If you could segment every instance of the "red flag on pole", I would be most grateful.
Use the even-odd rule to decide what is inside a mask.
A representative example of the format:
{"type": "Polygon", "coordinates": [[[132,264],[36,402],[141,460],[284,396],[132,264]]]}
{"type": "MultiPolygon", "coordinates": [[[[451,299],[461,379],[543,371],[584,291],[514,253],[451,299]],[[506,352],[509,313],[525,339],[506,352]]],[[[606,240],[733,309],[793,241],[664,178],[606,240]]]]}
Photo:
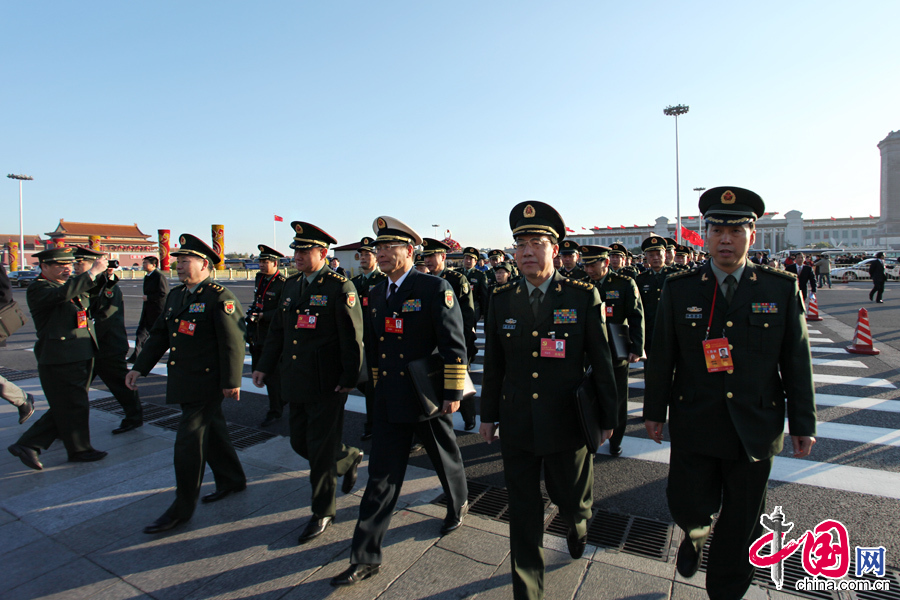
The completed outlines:
{"type": "Polygon", "coordinates": [[[571,233],[575,233],[576,232],[572,229],[568,227],[566,227],[566,231],[571,233]]]}
{"type": "Polygon", "coordinates": [[[274,221],[277,222],[283,222],[283,218],[281,216],[275,215],[274,216],[274,221]]]}
{"type": "Polygon", "coordinates": [[[692,244],[702,246],[703,242],[702,237],[696,232],[688,229],[682,226],[681,231],[681,235],[682,239],[686,240],[692,244]]]}

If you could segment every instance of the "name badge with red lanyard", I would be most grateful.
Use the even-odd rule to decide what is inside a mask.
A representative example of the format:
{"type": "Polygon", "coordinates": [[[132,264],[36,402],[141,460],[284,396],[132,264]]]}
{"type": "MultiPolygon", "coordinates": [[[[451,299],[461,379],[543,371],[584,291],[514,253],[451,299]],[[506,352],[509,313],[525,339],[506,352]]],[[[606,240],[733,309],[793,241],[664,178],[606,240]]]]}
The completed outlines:
{"type": "Polygon", "coordinates": [[[362,302],[362,306],[364,307],[366,307],[369,305],[369,301],[368,297],[363,297],[361,298],[362,302]]]}
{"type": "Polygon", "coordinates": [[[549,332],[552,338],[541,338],[540,343],[540,356],[547,358],[565,358],[565,340],[557,340],[555,337],[555,332],[549,332]]]}
{"type": "Polygon", "coordinates": [[[390,333],[403,334],[403,318],[393,317],[385,317],[385,332],[390,333]]]}
{"type": "Polygon", "coordinates": [[[731,370],[734,366],[731,349],[723,330],[723,337],[715,339],[708,338],[712,322],[718,289],[718,280],[717,278],[713,299],[708,326],[706,332],[706,336],[702,343],[703,347],[704,356],[708,372],[712,373],[731,370]]]}
{"type": "Polygon", "coordinates": [[[77,306],[79,310],[77,310],[76,315],[76,320],[77,328],[82,329],[88,327],[88,320],[87,313],[86,309],[82,306],[80,300],[76,299],[72,299],[73,304],[77,306]]]}
{"type": "Polygon", "coordinates": [[[185,335],[193,336],[195,332],[196,327],[196,323],[184,320],[179,323],[178,333],[187,334],[185,335]]]}
{"type": "Polygon", "coordinates": [[[605,313],[606,317],[613,317],[614,315],[614,308],[611,304],[606,304],[605,307],[605,313]]]}

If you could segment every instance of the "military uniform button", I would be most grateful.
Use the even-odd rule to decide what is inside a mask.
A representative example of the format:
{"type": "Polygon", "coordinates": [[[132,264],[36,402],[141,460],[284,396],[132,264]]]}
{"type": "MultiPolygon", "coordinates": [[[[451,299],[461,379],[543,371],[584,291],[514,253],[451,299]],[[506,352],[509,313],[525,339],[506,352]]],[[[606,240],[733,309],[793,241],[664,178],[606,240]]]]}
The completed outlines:
{"type": "Polygon", "coordinates": [[[175,361],[170,361],[169,364],[171,365],[175,365],[175,361]]]}
{"type": "Polygon", "coordinates": [[[405,374],[402,370],[400,373],[400,376],[405,376],[405,374]]]}
{"type": "Polygon", "coordinates": [[[733,350],[733,345],[729,344],[729,350],[733,350]]]}
{"type": "Polygon", "coordinates": [[[399,356],[400,359],[403,359],[404,357],[403,353],[402,355],[401,353],[399,356]]]}
{"type": "Polygon", "coordinates": [[[386,371],[382,371],[382,376],[386,376],[387,374],[387,372],[386,371]]]}
{"type": "Polygon", "coordinates": [[[733,393],[729,392],[726,395],[726,397],[730,399],[733,398],[733,393]]]}
{"type": "Polygon", "coordinates": [[[537,337],[539,335],[537,331],[533,331],[532,333],[533,337],[537,337]]]}
{"type": "Polygon", "coordinates": [[[176,337],[177,335],[177,333],[173,333],[172,336],[172,337],[176,337]]]}
{"type": "Polygon", "coordinates": [[[507,337],[511,337],[511,334],[509,333],[506,334],[507,337]]]}
{"type": "Polygon", "coordinates": [[[298,313],[299,315],[300,311],[298,308],[296,311],[297,315],[298,313]]]}
{"type": "Polygon", "coordinates": [[[379,339],[380,341],[384,341],[385,338],[382,335],[379,339]]]}
{"type": "Polygon", "coordinates": [[[539,375],[537,372],[533,372],[532,375],[532,377],[536,379],[537,377],[538,379],[539,375]]]}
{"type": "Polygon", "coordinates": [[[734,370],[732,369],[728,369],[727,372],[729,374],[733,374],[734,372],[734,370]]]}
{"type": "Polygon", "coordinates": [[[296,355],[292,355],[292,360],[296,360],[297,356],[296,355]]]}
{"type": "Polygon", "coordinates": [[[298,344],[298,341],[297,340],[293,340],[293,344],[296,345],[298,344]]]}
{"type": "Polygon", "coordinates": [[[536,393],[535,392],[532,396],[533,399],[538,399],[539,395],[536,393]]]}
{"type": "Polygon", "coordinates": [[[565,333],[564,336],[565,337],[567,338],[569,335],[568,333],[565,333]]]}
{"type": "Polygon", "coordinates": [[[679,396],[679,401],[683,400],[683,396],[679,396]]]}
{"type": "Polygon", "coordinates": [[[533,357],[538,357],[539,355],[540,354],[536,351],[532,353],[533,357]]]}
{"type": "Polygon", "coordinates": [[[768,328],[769,327],[769,323],[764,323],[764,328],[768,328]]]}
{"type": "Polygon", "coordinates": [[[174,352],[177,349],[173,346],[170,351],[174,352]]]}
{"type": "Polygon", "coordinates": [[[206,367],[205,372],[209,372],[210,370],[211,369],[207,368],[206,367]]]}
{"type": "Polygon", "coordinates": [[[386,358],[386,354],[382,354],[381,357],[383,359],[385,359],[386,358]]]}
{"type": "Polygon", "coordinates": [[[726,327],[731,327],[733,326],[733,322],[731,321],[727,321],[726,323],[726,327]]]}
{"type": "Polygon", "coordinates": [[[62,341],[64,341],[66,339],[65,336],[63,336],[59,339],[62,341]]]}
{"type": "Polygon", "coordinates": [[[179,322],[179,319],[174,319],[174,322],[177,323],[179,322]]]}
{"type": "Polygon", "coordinates": [[[697,324],[694,322],[691,323],[692,327],[696,327],[697,324]]]}
{"type": "Polygon", "coordinates": [[[400,341],[402,340],[402,336],[398,336],[397,338],[399,342],[400,341]]]}

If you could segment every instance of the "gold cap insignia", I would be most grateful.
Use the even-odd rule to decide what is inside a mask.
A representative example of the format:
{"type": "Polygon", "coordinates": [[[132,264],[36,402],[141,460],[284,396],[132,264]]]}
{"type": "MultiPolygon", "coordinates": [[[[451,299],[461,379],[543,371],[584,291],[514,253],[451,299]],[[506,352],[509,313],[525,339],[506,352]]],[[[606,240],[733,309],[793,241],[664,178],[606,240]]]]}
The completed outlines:
{"type": "Polygon", "coordinates": [[[186,238],[185,236],[181,236],[179,240],[179,242],[182,246],[183,245],[186,243],[186,238]]]}
{"type": "Polygon", "coordinates": [[[383,229],[387,228],[387,226],[386,221],[382,218],[378,218],[377,223],[377,225],[379,229],[383,229]]]}
{"type": "Polygon", "coordinates": [[[735,204],[735,196],[733,192],[728,190],[722,194],[721,198],[722,204],[735,204]]]}
{"type": "Polygon", "coordinates": [[[659,241],[655,238],[652,238],[651,241],[651,243],[655,244],[656,243],[659,241]]]}
{"type": "Polygon", "coordinates": [[[364,245],[367,245],[371,243],[371,241],[369,238],[365,237],[362,241],[364,245]]]}
{"type": "Polygon", "coordinates": [[[536,212],[532,205],[528,204],[524,209],[523,213],[526,218],[532,218],[535,216],[536,212]]]}
{"type": "Polygon", "coordinates": [[[301,225],[299,224],[298,223],[295,227],[295,229],[296,233],[301,234],[303,233],[303,229],[301,225]]]}

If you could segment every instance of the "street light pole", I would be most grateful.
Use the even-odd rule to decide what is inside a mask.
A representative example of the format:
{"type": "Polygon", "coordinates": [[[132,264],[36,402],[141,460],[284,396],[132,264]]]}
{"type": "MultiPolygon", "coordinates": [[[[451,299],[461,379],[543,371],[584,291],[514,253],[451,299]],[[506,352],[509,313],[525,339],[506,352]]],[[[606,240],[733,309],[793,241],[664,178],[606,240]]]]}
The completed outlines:
{"type": "Polygon", "coordinates": [[[25,251],[24,238],[23,215],[22,184],[22,182],[27,180],[29,181],[33,180],[33,177],[25,175],[8,174],[8,178],[18,180],[19,184],[19,204],[20,226],[19,256],[20,268],[25,264],[24,255],[25,251]]]}
{"type": "Polygon", "coordinates": [[[669,106],[664,109],[664,114],[668,116],[675,116],[676,158],[676,211],[677,215],[676,234],[676,242],[681,245],[681,229],[680,206],[680,180],[679,157],[678,130],[678,116],[685,114],[689,111],[689,106],[680,104],[675,106],[669,106]]]}
{"type": "Polygon", "coordinates": [[[437,231],[440,226],[439,224],[432,224],[433,230],[434,239],[438,239],[437,232],[437,231]]]}
{"type": "MultiPolygon", "coordinates": [[[[699,216],[698,225],[698,232],[702,238],[703,232],[703,215],[702,212],[699,216]]],[[[698,195],[702,195],[702,192],[708,188],[702,187],[696,187],[692,189],[698,193],[698,195]]]]}

